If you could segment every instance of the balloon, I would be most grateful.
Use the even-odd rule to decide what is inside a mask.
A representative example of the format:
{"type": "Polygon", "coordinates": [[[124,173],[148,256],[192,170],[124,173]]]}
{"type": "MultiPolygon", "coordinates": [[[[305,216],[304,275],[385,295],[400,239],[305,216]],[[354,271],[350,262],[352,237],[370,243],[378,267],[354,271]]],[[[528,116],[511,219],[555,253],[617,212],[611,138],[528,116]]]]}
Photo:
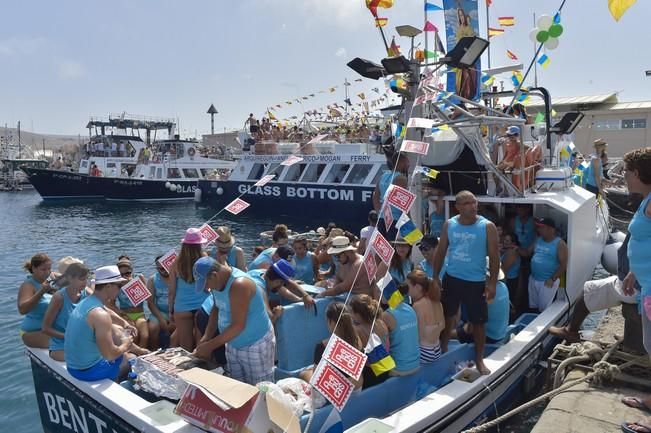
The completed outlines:
{"type": "Polygon", "coordinates": [[[549,38],[544,44],[545,48],[551,50],[552,50],[558,47],[559,43],[559,40],[556,38],[549,38]]]}
{"type": "Polygon", "coordinates": [[[530,31],[529,35],[529,39],[533,42],[537,42],[537,35],[540,30],[539,28],[534,28],[530,31]]]}
{"type": "Polygon", "coordinates": [[[169,189],[174,192],[175,190],[176,192],[176,186],[175,184],[171,184],[169,189]]]}
{"type": "Polygon", "coordinates": [[[563,34],[563,26],[560,24],[554,24],[549,28],[548,32],[551,37],[556,38],[563,34]]]}
{"type": "Polygon", "coordinates": [[[170,189],[171,184],[169,181],[165,183],[165,187],[166,189],[170,189]]]}
{"type": "Polygon", "coordinates": [[[537,21],[537,26],[542,30],[547,30],[552,26],[553,22],[553,18],[550,16],[545,14],[540,16],[537,21]]]}
{"type": "Polygon", "coordinates": [[[536,40],[539,42],[543,43],[549,39],[549,35],[547,31],[539,31],[537,35],[536,36],[536,40]]]}

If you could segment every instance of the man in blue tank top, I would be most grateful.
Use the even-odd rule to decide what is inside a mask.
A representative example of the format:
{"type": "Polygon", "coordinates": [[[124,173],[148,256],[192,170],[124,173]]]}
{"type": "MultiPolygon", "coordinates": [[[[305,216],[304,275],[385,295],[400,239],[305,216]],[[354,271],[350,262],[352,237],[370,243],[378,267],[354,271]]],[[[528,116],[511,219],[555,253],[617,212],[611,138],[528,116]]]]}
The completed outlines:
{"type": "Polygon", "coordinates": [[[560,283],[560,278],[566,270],[568,254],[567,245],[556,233],[555,221],[550,218],[537,218],[536,223],[539,236],[529,249],[531,255],[531,272],[528,285],[529,307],[542,312],[553,302],[560,283]]]}
{"type": "Polygon", "coordinates": [[[473,324],[473,337],[475,345],[477,370],[482,374],[490,374],[490,370],[485,366],[483,358],[486,334],[485,325],[488,318],[487,303],[495,297],[497,280],[500,265],[498,245],[498,235],[496,225],[477,214],[478,207],[476,198],[470,191],[461,191],[456,196],[456,208],[459,214],[445,222],[442,228],[441,235],[434,259],[433,268],[434,282],[442,292],[442,301],[446,323],[440,338],[442,351],[446,352],[451,333],[456,323],[455,319],[460,305],[464,305],[468,315],[468,321],[473,324]],[[446,272],[442,283],[438,276],[445,259],[447,259],[446,272]],[[489,278],[486,278],[487,255],[489,263],[489,278]]]}
{"type": "Polygon", "coordinates": [[[214,306],[211,312],[206,331],[194,353],[198,357],[209,359],[214,350],[225,345],[226,349],[227,370],[232,378],[254,385],[262,381],[273,381],[273,374],[275,350],[275,337],[263,293],[253,280],[241,270],[219,263],[211,257],[203,257],[194,262],[193,271],[197,291],[209,290],[214,300],[214,306]],[[214,329],[216,324],[219,328],[220,334],[216,336],[208,331],[214,329]]]}

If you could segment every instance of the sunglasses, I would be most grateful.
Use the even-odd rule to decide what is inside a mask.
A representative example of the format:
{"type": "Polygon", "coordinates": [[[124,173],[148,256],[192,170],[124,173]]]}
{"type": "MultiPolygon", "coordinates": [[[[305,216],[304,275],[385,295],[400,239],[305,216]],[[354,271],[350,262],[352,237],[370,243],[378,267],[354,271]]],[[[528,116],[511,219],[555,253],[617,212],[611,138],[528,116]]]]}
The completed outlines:
{"type": "Polygon", "coordinates": [[[126,272],[122,272],[119,274],[123,277],[131,276],[133,272],[132,271],[128,271],[126,272]]]}
{"type": "Polygon", "coordinates": [[[419,250],[422,251],[428,251],[434,248],[431,247],[429,246],[419,246],[419,250]]]}

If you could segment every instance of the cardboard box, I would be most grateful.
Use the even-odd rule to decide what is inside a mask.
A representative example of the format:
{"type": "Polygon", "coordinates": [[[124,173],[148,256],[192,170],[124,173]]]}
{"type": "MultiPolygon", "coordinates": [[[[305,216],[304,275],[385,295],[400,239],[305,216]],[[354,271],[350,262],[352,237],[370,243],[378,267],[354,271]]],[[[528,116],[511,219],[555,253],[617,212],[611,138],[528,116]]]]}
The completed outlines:
{"type": "Polygon", "coordinates": [[[176,413],[188,422],[205,430],[216,433],[280,433],[284,432],[295,433],[300,433],[300,425],[298,419],[291,410],[275,399],[261,392],[254,386],[198,368],[193,369],[177,374],[189,384],[175,409],[176,413]]]}

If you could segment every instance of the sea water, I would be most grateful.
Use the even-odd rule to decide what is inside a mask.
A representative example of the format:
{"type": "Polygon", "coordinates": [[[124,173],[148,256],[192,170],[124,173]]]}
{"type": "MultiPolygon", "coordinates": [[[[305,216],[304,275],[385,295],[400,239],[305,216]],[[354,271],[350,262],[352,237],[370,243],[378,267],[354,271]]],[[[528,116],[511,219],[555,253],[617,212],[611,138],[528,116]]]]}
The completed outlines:
{"type": "MultiPolygon", "coordinates": [[[[19,335],[20,316],[16,304],[18,289],[26,274],[22,267],[25,261],[38,252],[46,252],[53,260],[53,270],[56,270],[56,260],[69,255],[82,259],[91,269],[116,263],[118,256],[125,254],[133,260],[135,272],[150,276],[154,271],[154,258],[178,245],[187,228],[199,226],[214,215],[215,210],[195,208],[194,202],[171,204],[117,203],[100,201],[89,203],[44,203],[35,191],[12,192],[0,192],[0,378],[0,426],[2,430],[17,433],[42,431],[34,390],[29,360],[25,354],[19,335]]],[[[272,218],[251,220],[241,215],[229,220],[218,218],[212,223],[213,227],[223,224],[230,226],[239,246],[244,249],[247,261],[254,246],[261,244],[259,232],[273,229],[274,223],[285,222],[272,218]]],[[[290,229],[301,232],[307,230],[307,224],[289,223],[290,229]]]]}

